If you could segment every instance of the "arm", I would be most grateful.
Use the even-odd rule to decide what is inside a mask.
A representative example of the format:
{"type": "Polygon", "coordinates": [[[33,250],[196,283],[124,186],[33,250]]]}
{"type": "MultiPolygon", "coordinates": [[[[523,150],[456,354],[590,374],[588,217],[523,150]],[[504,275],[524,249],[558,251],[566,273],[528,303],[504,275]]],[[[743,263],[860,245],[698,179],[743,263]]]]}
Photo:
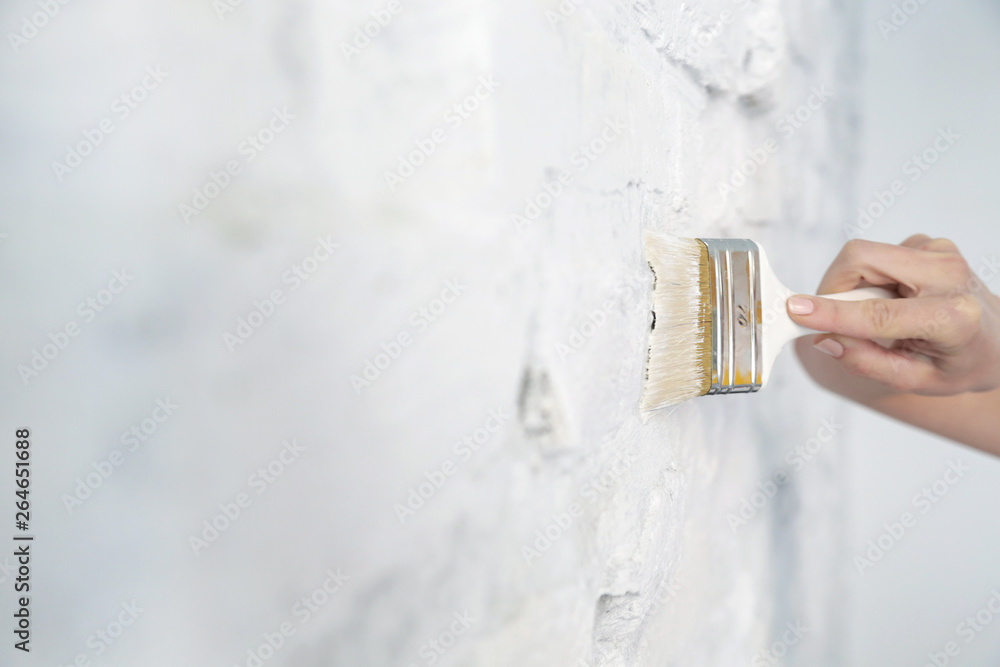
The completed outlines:
{"type": "Polygon", "coordinates": [[[801,361],[814,380],[827,389],[888,416],[956,441],[1000,456],[1000,388],[984,393],[966,393],[949,396],[924,396],[893,391],[878,383],[850,373],[835,359],[815,349],[810,339],[804,337],[795,344],[801,361]]]}
{"type": "Polygon", "coordinates": [[[915,236],[898,246],[859,241],[849,243],[830,267],[819,288],[820,294],[839,292],[866,285],[877,285],[897,290],[902,299],[847,303],[814,297],[794,297],[788,301],[790,315],[803,326],[833,333],[798,340],[796,347],[800,358],[810,375],[824,387],[889,416],[996,455],[1000,455],[1000,299],[987,291],[949,240],[915,236]],[[871,341],[884,338],[895,342],[888,349],[871,341]]]}

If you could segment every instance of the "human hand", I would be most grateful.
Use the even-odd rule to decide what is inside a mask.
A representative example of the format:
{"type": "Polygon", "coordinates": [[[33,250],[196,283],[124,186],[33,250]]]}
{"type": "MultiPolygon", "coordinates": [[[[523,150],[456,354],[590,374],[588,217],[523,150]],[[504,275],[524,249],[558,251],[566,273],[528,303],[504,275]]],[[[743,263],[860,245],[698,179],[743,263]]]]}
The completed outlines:
{"type": "MultiPolygon", "coordinates": [[[[837,360],[837,364],[853,376],[877,383],[890,392],[940,396],[972,392],[985,392],[1000,388],[1000,299],[988,292],[951,241],[917,234],[898,246],[859,240],[848,242],[829,268],[819,287],[818,294],[838,293],[866,286],[880,286],[897,292],[901,298],[846,302],[808,296],[795,296],[788,300],[789,315],[800,325],[829,333],[813,337],[814,347],[837,360]],[[888,349],[872,341],[878,338],[894,341],[888,349]]],[[[843,394],[853,391],[841,381],[823,382],[824,364],[807,364],[816,379],[843,394]]],[[[800,355],[806,356],[800,344],[800,355]]]]}

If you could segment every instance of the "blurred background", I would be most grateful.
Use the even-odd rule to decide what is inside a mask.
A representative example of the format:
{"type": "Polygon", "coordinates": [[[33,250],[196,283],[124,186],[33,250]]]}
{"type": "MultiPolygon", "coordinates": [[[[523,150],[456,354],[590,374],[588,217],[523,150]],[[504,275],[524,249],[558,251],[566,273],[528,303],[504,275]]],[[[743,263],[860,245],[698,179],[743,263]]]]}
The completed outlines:
{"type": "MultiPolygon", "coordinates": [[[[867,207],[897,177],[908,184],[907,192],[862,235],[872,240],[896,243],[916,232],[953,239],[993,292],[1000,290],[996,265],[1000,252],[1000,229],[993,218],[1000,200],[996,183],[1000,138],[995,121],[1000,111],[1000,89],[990,83],[1000,78],[1000,5],[994,2],[926,3],[899,32],[880,27],[879,21],[890,21],[895,2],[864,2],[864,68],[862,73],[860,163],[857,191],[858,206],[867,207]],[[914,183],[903,172],[904,164],[931,144],[940,128],[951,128],[962,138],[914,183]]],[[[982,631],[957,636],[955,628],[986,606],[1000,579],[996,556],[1000,549],[1000,520],[995,512],[1000,486],[1000,467],[997,460],[852,407],[851,414],[851,550],[858,555],[905,511],[914,509],[911,497],[941,478],[950,461],[964,461],[973,470],[921,518],[918,524],[877,566],[849,578],[852,601],[850,657],[846,665],[924,664],[948,642],[956,640],[962,651],[949,665],[991,665],[1000,660],[1000,623],[985,624],[982,631]]]]}
{"type": "Polygon", "coordinates": [[[810,290],[849,236],[896,243],[916,232],[953,238],[993,290],[1000,290],[997,174],[1000,53],[1000,4],[986,0],[957,3],[873,0],[364,0],[359,2],[191,0],[170,4],[9,0],[0,7],[0,310],[0,542],[0,605],[14,614],[14,432],[31,429],[31,654],[16,651],[9,633],[0,649],[0,665],[543,666],[919,665],[957,640],[949,665],[994,665],[1000,658],[1000,619],[968,635],[968,624],[999,588],[999,462],[852,407],[812,385],[789,352],[781,357],[768,390],[751,396],[700,399],[650,416],[639,414],[650,322],[651,277],[641,248],[642,231],[756,238],[790,287],[810,290]],[[972,470],[872,567],[859,572],[855,560],[956,460],[972,470]],[[960,138],[913,182],[905,164],[949,129],[960,138]],[[768,486],[798,447],[822,441],[819,451],[777,489],[768,486]],[[869,223],[857,215],[899,178],[908,190],[869,223]]]}

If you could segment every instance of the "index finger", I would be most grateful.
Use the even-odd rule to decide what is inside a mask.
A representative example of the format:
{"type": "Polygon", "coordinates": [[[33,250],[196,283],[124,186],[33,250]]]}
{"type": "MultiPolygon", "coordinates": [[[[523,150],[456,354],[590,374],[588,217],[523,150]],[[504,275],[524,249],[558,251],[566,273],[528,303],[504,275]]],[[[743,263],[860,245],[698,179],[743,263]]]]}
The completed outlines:
{"type": "Polygon", "coordinates": [[[901,292],[910,295],[954,293],[954,287],[966,281],[967,266],[959,254],[923,250],[910,247],[860,240],[852,240],[847,243],[832,263],[821,282],[818,293],[825,294],[843,292],[867,285],[890,287],[902,286],[901,292]]]}
{"type": "Polygon", "coordinates": [[[980,314],[976,300],[969,296],[953,298],[944,296],[891,299],[871,299],[860,301],[845,301],[800,295],[788,299],[788,312],[797,323],[815,330],[870,340],[883,339],[901,340],[914,339],[930,342],[943,351],[964,345],[974,334],[980,314]]]}

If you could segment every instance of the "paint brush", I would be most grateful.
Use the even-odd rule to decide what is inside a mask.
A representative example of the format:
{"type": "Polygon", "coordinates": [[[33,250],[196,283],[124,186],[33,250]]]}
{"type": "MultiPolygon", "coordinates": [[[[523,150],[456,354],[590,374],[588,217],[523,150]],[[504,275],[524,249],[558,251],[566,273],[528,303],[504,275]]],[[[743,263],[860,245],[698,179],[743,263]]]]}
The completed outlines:
{"type": "MultiPolygon", "coordinates": [[[[787,313],[786,302],[794,293],[779,281],[770,266],[763,248],[749,239],[697,239],[683,238],[647,231],[644,238],[646,256],[654,274],[653,319],[642,409],[646,411],[667,407],[697,396],[756,392],[766,385],[776,358],[784,346],[797,337],[820,333],[796,324],[787,313]]],[[[894,292],[875,287],[867,287],[823,297],[848,301],[898,297],[894,292]]]]}

